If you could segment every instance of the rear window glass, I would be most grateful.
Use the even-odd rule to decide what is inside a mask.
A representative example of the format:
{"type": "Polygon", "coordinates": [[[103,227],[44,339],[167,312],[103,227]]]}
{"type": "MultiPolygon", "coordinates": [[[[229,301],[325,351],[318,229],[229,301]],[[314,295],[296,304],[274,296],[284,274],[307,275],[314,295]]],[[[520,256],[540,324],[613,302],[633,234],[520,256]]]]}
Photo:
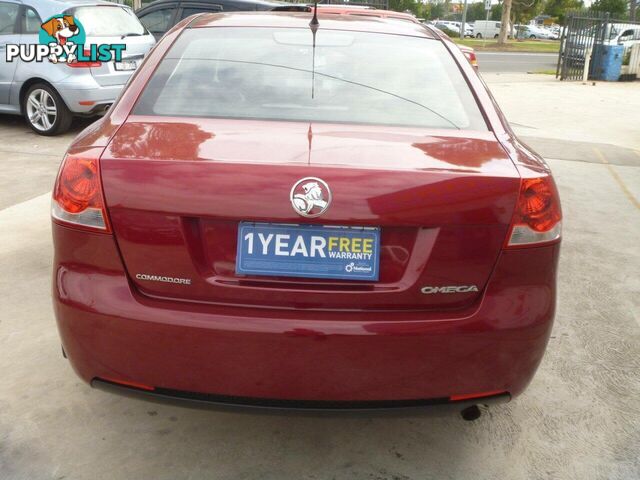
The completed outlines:
{"type": "Polygon", "coordinates": [[[320,29],[316,37],[315,59],[310,29],[218,27],[186,30],[169,52],[146,87],[134,111],[142,115],[194,116],[224,118],[358,123],[486,130],[486,124],[470,91],[455,62],[442,43],[436,40],[406,36],[320,29]]]}
{"type": "Polygon", "coordinates": [[[73,15],[80,20],[87,36],[133,36],[145,34],[145,29],[133,12],[129,9],[115,6],[88,6],[84,7],[78,7],[72,10],[73,15]]]}

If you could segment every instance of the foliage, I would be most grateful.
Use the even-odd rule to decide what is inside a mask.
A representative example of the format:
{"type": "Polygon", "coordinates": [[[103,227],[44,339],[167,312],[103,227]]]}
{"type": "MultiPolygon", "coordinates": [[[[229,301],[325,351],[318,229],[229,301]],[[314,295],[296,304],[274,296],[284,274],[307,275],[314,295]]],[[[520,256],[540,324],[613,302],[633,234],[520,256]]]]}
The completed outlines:
{"type": "Polygon", "coordinates": [[[484,2],[475,2],[477,3],[472,3],[468,5],[467,17],[467,21],[471,23],[477,20],[486,20],[486,12],[484,2]]]}
{"type": "Polygon", "coordinates": [[[460,36],[459,32],[452,30],[443,26],[444,27],[437,27],[450,37],[453,38],[459,38],[460,36]]]}
{"type": "Polygon", "coordinates": [[[544,6],[543,13],[551,16],[557,18],[560,24],[564,24],[564,19],[567,13],[571,11],[581,9],[584,5],[583,0],[547,0],[544,6]]]}
{"type": "Polygon", "coordinates": [[[431,10],[435,5],[428,4],[424,4],[421,2],[413,0],[389,0],[389,9],[392,10],[402,12],[410,12],[417,17],[422,18],[430,18],[432,14],[431,10]]]}
{"type": "MultiPolygon", "coordinates": [[[[584,0],[512,0],[511,13],[511,20],[515,23],[525,24],[541,13],[549,15],[563,25],[566,13],[584,8],[584,0]]],[[[461,14],[452,12],[452,4],[462,0],[445,0],[444,2],[424,3],[420,0],[389,0],[389,9],[404,12],[410,12],[419,18],[432,19],[450,19],[461,20],[461,14]]],[[[590,9],[601,12],[608,11],[612,18],[628,18],[629,0],[595,0],[590,9]]],[[[471,23],[477,20],[486,20],[486,12],[482,1],[469,0],[467,15],[467,22],[471,23]]],[[[499,0],[497,4],[492,5],[489,17],[491,21],[501,21],[503,0],[499,0]]]]}
{"type": "Polygon", "coordinates": [[[620,19],[624,19],[628,17],[628,8],[629,4],[628,0],[595,0],[590,9],[597,12],[609,12],[612,18],[620,19]]]}
{"type": "Polygon", "coordinates": [[[512,7],[512,18],[516,21],[513,23],[522,24],[526,24],[537,15],[541,13],[544,5],[544,0],[513,0],[512,7]]]}
{"type": "Polygon", "coordinates": [[[447,7],[444,3],[434,3],[436,4],[431,4],[431,7],[430,16],[427,18],[434,19],[444,18],[447,13],[448,12],[447,7]]]}
{"type": "Polygon", "coordinates": [[[490,16],[490,20],[499,21],[501,20],[502,14],[502,4],[497,4],[499,5],[493,5],[491,9],[490,16]]]}

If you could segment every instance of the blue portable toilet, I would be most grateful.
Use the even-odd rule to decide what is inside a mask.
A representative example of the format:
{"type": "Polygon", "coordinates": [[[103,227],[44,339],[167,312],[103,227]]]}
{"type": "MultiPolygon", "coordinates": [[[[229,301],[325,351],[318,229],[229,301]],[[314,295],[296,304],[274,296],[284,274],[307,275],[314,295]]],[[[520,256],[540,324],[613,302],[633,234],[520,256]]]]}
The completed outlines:
{"type": "Polygon", "coordinates": [[[593,58],[593,78],[597,80],[612,81],[618,81],[621,74],[621,69],[624,53],[624,46],[620,45],[599,45],[594,49],[593,58]]]}

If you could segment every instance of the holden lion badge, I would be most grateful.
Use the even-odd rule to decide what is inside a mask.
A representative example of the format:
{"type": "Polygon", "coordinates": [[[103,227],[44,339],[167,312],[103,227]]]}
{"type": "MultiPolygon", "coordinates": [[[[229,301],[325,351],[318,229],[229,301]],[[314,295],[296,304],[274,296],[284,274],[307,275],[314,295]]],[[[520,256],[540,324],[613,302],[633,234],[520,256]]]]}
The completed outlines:
{"type": "Polygon", "coordinates": [[[326,182],[318,178],[312,177],[306,177],[295,183],[290,192],[290,198],[293,208],[299,215],[310,218],[317,217],[324,213],[328,208],[331,202],[332,198],[330,190],[326,182]]]}

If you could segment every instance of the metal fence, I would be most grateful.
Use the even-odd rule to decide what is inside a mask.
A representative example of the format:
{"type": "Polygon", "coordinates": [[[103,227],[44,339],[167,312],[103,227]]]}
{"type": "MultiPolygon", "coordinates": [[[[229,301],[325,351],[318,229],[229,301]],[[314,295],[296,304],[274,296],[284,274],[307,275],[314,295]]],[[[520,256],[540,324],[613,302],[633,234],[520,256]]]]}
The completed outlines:
{"type": "Polygon", "coordinates": [[[629,54],[633,45],[640,43],[640,22],[611,19],[608,13],[602,13],[585,11],[568,14],[562,33],[560,52],[557,65],[556,77],[562,80],[582,80],[586,74],[587,78],[593,78],[595,71],[594,52],[598,52],[602,45],[624,45],[624,62],[629,54]]]}

